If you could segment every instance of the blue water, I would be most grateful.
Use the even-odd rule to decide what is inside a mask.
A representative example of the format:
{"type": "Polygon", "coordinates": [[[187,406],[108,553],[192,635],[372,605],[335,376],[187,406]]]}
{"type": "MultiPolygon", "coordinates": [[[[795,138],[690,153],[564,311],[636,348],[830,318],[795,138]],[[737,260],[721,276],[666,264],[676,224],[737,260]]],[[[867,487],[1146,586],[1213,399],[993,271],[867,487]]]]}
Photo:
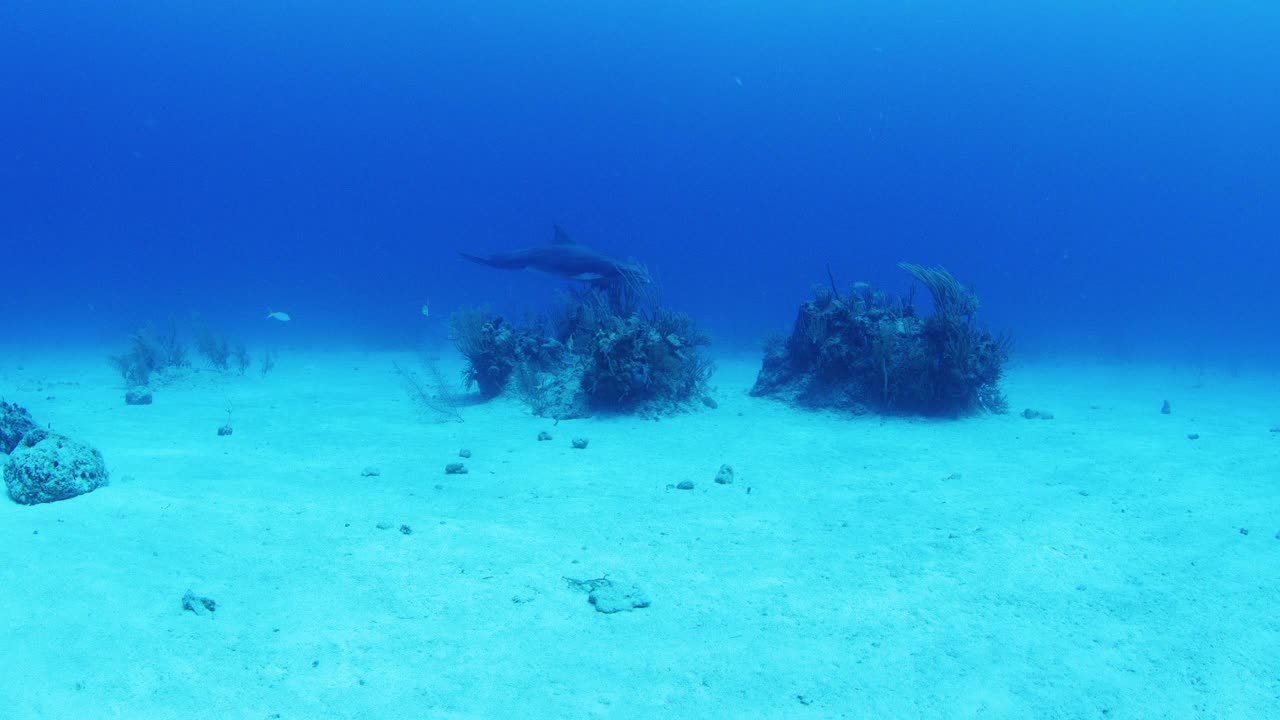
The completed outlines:
{"type": "Polygon", "coordinates": [[[1280,5],[1272,2],[994,2],[656,2],[628,4],[575,2],[396,2],[66,3],[13,0],[0,5],[0,216],[6,341],[73,338],[114,343],[141,322],[193,312],[249,338],[262,334],[266,310],[290,311],[295,336],[407,347],[428,334],[418,308],[429,298],[438,320],[452,307],[488,301],[510,314],[545,306],[558,282],[532,274],[505,274],[464,263],[455,250],[489,251],[545,242],[558,222],[581,242],[646,261],[662,279],[670,305],[690,311],[714,332],[722,348],[749,348],[785,324],[829,265],[842,284],[864,279],[896,292],[908,286],[897,261],[944,265],[978,289],[989,324],[1015,333],[1024,352],[1198,353],[1260,358],[1277,344],[1274,295],[1280,180],[1280,5]]]}
{"type": "MultiPolygon", "coordinates": [[[[1280,274],[1280,0],[840,0],[587,2],[519,0],[0,0],[0,398],[30,408],[34,423],[100,450],[111,484],[76,498],[31,507],[0,499],[0,718],[353,718],[1279,718],[1280,563],[1277,285],[1280,274]],[[661,423],[625,415],[556,421],[449,391],[463,359],[418,363],[410,351],[445,340],[449,310],[488,302],[509,317],[550,307],[565,281],[469,264],[456,251],[485,253],[549,242],[556,223],[582,243],[649,264],[672,307],[689,312],[714,335],[711,403],[661,423]],[[978,291],[985,323],[1017,342],[1005,386],[1013,412],[954,421],[809,412],[748,395],[763,336],[787,328],[814,285],[867,281],[894,293],[910,287],[899,261],[945,266],[978,291]],[[153,405],[125,406],[123,380],[106,362],[141,325],[178,319],[190,344],[194,317],[248,346],[254,371],[174,373],[155,385],[153,405]],[[612,577],[627,603],[606,616],[580,590],[612,577]],[[714,481],[722,463],[737,469],[734,484],[714,481]],[[184,608],[185,591],[219,605],[184,608]]],[[[44,444],[63,478],[75,445],[44,444]]],[[[3,467],[45,468],[22,448],[3,467]]]]}

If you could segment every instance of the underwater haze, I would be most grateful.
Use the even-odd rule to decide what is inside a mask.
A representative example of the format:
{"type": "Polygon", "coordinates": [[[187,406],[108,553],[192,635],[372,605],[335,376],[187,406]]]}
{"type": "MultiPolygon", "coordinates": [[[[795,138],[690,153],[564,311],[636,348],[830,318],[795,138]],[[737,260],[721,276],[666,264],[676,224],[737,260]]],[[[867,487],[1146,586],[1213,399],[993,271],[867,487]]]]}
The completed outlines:
{"type": "Polygon", "coordinates": [[[909,285],[897,261],[944,265],[980,293],[986,322],[1013,333],[1022,351],[1239,354],[1249,359],[1275,347],[1272,292],[1280,179],[1279,8],[1272,2],[1221,3],[675,2],[636,3],[480,2],[6,3],[0,10],[1,186],[7,337],[107,340],[157,317],[195,312],[245,334],[259,331],[267,310],[289,309],[295,336],[410,345],[424,333],[418,309],[426,299],[440,312],[487,301],[511,314],[539,306],[556,285],[544,276],[496,273],[464,263],[455,250],[491,251],[548,242],[557,222],[577,240],[650,265],[672,303],[702,320],[723,347],[753,348],[764,334],[784,328],[813,283],[867,281],[897,293],[909,285]]]}
{"type": "Polygon", "coordinates": [[[0,720],[745,719],[1263,720],[1280,717],[1280,0],[594,0],[0,0],[0,720]]]}

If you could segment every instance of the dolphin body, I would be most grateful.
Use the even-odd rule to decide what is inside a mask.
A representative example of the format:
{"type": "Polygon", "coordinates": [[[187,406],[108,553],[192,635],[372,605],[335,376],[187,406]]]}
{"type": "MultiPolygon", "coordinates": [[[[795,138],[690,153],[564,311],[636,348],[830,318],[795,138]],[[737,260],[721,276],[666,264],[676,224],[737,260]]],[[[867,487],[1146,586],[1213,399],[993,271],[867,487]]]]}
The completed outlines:
{"type": "Polygon", "coordinates": [[[499,269],[531,269],[568,279],[609,284],[618,282],[633,283],[647,283],[650,279],[648,272],[642,264],[631,260],[623,261],[612,258],[591,248],[579,244],[570,239],[560,226],[556,224],[554,238],[551,244],[480,256],[458,251],[461,256],[476,263],[499,269]]]}

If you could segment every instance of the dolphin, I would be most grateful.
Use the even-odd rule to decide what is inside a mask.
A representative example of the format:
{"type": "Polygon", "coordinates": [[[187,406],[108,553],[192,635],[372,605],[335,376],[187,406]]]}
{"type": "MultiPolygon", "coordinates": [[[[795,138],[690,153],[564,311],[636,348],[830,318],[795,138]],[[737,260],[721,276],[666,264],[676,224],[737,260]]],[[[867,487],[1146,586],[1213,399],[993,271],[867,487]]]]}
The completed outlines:
{"type": "Polygon", "coordinates": [[[644,265],[633,260],[618,260],[571,240],[559,225],[554,225],[554,239],[550,244],[481,256],[459,251],[460,256],[474,262],[498,269],[531,269],[568,279],[606,284],[621,282],[630,284],[650,282],[650,276],[644,265]]]}

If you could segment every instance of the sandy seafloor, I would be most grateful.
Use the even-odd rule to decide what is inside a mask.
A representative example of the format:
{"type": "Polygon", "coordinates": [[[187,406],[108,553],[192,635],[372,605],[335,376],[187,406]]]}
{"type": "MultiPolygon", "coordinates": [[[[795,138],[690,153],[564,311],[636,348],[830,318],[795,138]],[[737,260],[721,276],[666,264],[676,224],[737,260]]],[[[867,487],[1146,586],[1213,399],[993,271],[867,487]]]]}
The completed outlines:
{"type": "Polygon", "coordinates": [[[659,421],[614,417],[551,423],[510,400],[461,408],[466,422],[431,424],[407,397],[391,363],[417,364],[413,353],[282,353],[271,375],[203,373],[157,392],[152,407],[124,406],[119,378],[98,353],[7,351],[0,358],[0,395],[29,407],[39,422],[99,447],[113,476],[110,486],[72,500],[31,507],[0,501],[0,714],[5,718],[938,718],[1280,718],[1280,432],[1280,376],[1199,372],[1174,366],[1019,363],[1006,383],[1013,407],[1051,410],[1056,419],[1036,422],[1013,414],[942,422],[805,412],[747,395],[757,360],[722,360],[715,381],[719,406],[659,421]],[[649,595],[649,608],[602,615],[566,579],[628,579],[649,595]],[[217,611],[200,617],[180,607],[187,589],[217,600],[217,611]],[[465,477],[442,473],[461,447],[473,450],[465,477]],[[711,482],[722,462],[738,471],[733,486],[711,482]],[[229,406],[234,435],[217,437],[229,406]],[[587,450],[571,449],[573,436],[589,437],[587,450]]]}

